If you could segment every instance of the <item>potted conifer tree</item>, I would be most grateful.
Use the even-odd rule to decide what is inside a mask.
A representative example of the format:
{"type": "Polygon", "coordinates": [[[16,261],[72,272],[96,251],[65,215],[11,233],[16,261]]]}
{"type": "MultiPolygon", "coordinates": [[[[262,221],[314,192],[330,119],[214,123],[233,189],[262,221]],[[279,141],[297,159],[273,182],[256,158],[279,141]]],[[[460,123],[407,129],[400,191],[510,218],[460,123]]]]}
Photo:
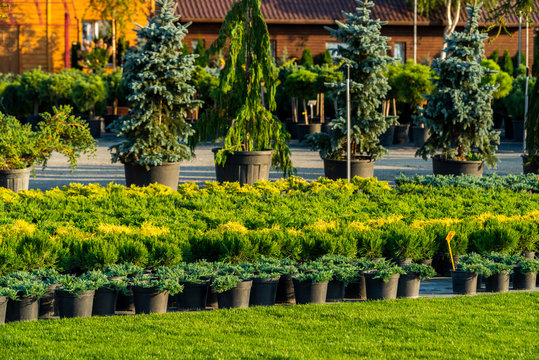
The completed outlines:
{"type": "Polygon", "coordinates": [[[420,123],[424,123],[430,132],[431,136],[415,154],[424,158],[433,157],[433,174],[448,175],[472,174],[478,176],[482,175],[484,162],[493,168],[498,160],[495,155],[500,139],[499,132],[493,130],[493,123],[491,102],[495,86],[482,83],[482,78],[491,71],[479,64],[484,54],[484,40],[489,36],[479,31],[478,20],[481,13],[480,6],[474,7],[468,4],[467,11],[468,15],[467,24],[462,32],[454,32],[446,40],[447,46],[444,51],[448,54],[446,59],[434,59],[432,68],[437,76],[433,81],[436,87],[431,94],[426,96],[427,104],[423,112],[418,118],[420,123]]]}
{"type": "MultiPolygon", "coordinates": [[[[381,156],[386,151],[379,143],[379,137],[389,128],[393,121],[391,117],[385,117],[381,110],[382,101],[389,89],[388,80],[384,75],[391,60],[387,55],[387,38],[381,35],[380,29],[384,23],[378,19],[374,20],[370,18],[371,9],[375,5],[369,0],[357,0],[358,6],[356,13],[345,13],[346,19],[345,24],[337,21],[338,29],[329,29],[332,36],[348,46],[338,46],[338,54],[350,65],[351,119],[351,128],[352,176],[373,177],[375,159],[381,156]]],[[[331,134],[322,133],[309,136],[307,141],[313,150],[318,150],[324,161],[325,176],[333,179],[346,178],[346,117],[347,107],[344,98],[345,84],[335,84],[334,86],[339,91],[340,109],[336,119],[334,119],[331,134]]]]}
{"type": "Polygon", "coordinates": [[[259,180],[268,180],[270,165],[280,169],[286,175],[290,174],[293,170],[287,143],[290,137],[279,120],[271,113],[276,109],[275,96],[277,80],[277,72],[271,52],[271,46],[268,30],[260,8],[262,0],[239,0],[234,3],[228,13],[222,26],[218,37],[211,47],[211,52],[216,53],[228,45],[228,57],[224,67],[220,73],[220,81],[216,96],[216,103],[213,109],[207,109],[197,123],[196,134],[191,141],[192,146],[208,138],[215,139],[222,136],[225,141],[220,149],[214,149],[217,181],[238,181],[242,184],[251,184],[259,180]]]}
{"type": "Polygon", "coordinates": [[[113,163],[119,161],[124,164],[127,185],[144,186],[156,182],[177,190],[180,162],[191,159],[192,153],[184,142],[192,132],[192,128],[187,122],[187,113],[198,106],[199,101],[193,99],[196,90],[191,84],[191,74],[194,69],[193,63],[196,56],[182,54],[183,39],[187,33],[187,26],[179,23],[179,17],[175,15],[176,3],[170,0],[159,0],[157,6],[156,15],[148,18],[148,25],[137,30],[138,47],[131,48],[125,57],[124,74],[130,93],[127,100],[132,104],[128,115],[114,122],[111,127],[119,136],[124,137],[124,141],[111,147],[113,163]]]}

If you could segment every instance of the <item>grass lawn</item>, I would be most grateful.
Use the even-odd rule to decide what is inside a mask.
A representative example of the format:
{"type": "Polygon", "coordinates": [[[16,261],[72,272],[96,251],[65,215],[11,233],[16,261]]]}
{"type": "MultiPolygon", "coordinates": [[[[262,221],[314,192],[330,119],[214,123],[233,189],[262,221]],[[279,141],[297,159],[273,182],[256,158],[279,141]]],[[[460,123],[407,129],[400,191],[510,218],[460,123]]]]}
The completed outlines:
{"type": "Polygon", "coordinates": [[[67,359],[87,358],[94,359],[169,359],[195,358],[206,359],[322,359],[391,358],[468,359],[473,358],[496,359],[539,359],[539,292],[466,297],[348,303],[326,305],[284,306],[273,307],[143,316],[120,316],[105,318],[51,320],[31,323],[13,323],[0,326],[0,359],[30,359],[34,358],[67,359]]]}

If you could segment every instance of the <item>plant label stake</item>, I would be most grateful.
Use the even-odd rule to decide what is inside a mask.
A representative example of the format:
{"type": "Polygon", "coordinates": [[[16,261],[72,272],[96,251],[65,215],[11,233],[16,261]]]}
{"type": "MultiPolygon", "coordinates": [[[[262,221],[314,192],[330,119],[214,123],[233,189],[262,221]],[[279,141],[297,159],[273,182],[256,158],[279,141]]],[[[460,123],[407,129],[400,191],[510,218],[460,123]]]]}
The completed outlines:
{"type": "Polygon", "coordinates": [[[349,183],[351,179],[351,143],[350,145],[351,137],[351,110],[350,87],[350,65],[348,62],[347,67],[347,80],[346,84],[347,106],[347,179],[349,183]]]}
{"type": "Polygon", "coordinates": [[[450,243],[453,238],[455,234],[455,232],[454,231],[450,231],[447,236],[446,239],[446,240],[448,244],[449,252],[452,264],[453,271],[456,271],[454,262],[451,248],[450,243]]]}

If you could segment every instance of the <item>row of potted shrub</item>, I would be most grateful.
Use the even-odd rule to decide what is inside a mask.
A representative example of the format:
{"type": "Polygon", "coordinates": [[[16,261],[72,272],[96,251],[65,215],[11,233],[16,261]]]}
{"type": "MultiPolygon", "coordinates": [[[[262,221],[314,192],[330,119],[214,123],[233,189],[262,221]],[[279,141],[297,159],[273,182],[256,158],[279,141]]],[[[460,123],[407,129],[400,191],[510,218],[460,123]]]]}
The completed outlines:
{"type": "MultiPolygon", "coordinates": [[[[104,271],[91,271],[78,276],[60,274],[53,269],[14,273],[0,279],[0,321],[36,320],[40,317],[49,318],[57,314],[61,317],[82,317],[114,315],[119,310],[141,313],[165,313],[170,304],[169,295],[173,296],[178,310],[202,310],[208,308],[246,308],[250,306],[271,306],[278,302],[299,304],[343,301],[344,297],[355,299],[375,299],[415,298],[419,296],[420,281],[436,274],[433,268],[428,265],[411,263],[398,266],[393,262],[382,259],[355,259],[332,255],[323,257],[311,262],[297,264],[287,259],[262,258],[253,263],[230,264],[201,261],[196,263],[183,263],[174,267],[160,267],[153,270],[145,270],[131,264],[114,265],[106,267],[104,271]]],[[[476,283],[461,285],[459,279],[468,277],[470,272],[483,274],[487,280],[487,291],[499,292],[508,291],[507,287],[498,287],[503,281],[498,279],[501,275],[506,276],[515,268],[514,289],[526,289],[535,288],[535,278],[539,265],[539,261],[520,257],[509,257],[495,252],[484,258],[472,253],[458,263],[458,271],[453,272],[454,293],[475,293],[476,283]],[[474,292],[465,292],[471,285],[474,292]],[[520,281],[518,276],[530,280],[520,281]]]]}
{"type": "Polygon", "coordinates": [[[539,260],[527,258],[520,256],[511,256],[504,254],[493,252],[483,256],[476,253],[472,253],[462,256],[457,263],[455,271],[451,271],[453,288],[454,293],[459,294],[474,295],[479,288],[485,283],[487,292],[509,292],[510,278],[512,276],[513,290],[533,290],[536,288],[537,276],[539,269],[539,260]]]}

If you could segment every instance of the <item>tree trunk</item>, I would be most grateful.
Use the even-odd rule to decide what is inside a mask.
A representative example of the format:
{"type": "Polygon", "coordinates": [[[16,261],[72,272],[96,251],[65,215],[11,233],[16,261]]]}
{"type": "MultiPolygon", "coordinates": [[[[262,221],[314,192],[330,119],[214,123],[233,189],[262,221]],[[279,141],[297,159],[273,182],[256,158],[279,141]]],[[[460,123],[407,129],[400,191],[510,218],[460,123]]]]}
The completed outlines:
{"type": "Polygon", "coordinates": [[[442,48],[441,57],[444,60],[447,56],[445,50],[447,46],[445,39],[449,37],[455,30],[456,26],[457,26],[460,19],[461,1],[463,0],[456,0],[456,10],[453,15],[453,7],[452,0],[446,0],[446,21],[447,23],[444,29],[444,40],[442,48]]]}

